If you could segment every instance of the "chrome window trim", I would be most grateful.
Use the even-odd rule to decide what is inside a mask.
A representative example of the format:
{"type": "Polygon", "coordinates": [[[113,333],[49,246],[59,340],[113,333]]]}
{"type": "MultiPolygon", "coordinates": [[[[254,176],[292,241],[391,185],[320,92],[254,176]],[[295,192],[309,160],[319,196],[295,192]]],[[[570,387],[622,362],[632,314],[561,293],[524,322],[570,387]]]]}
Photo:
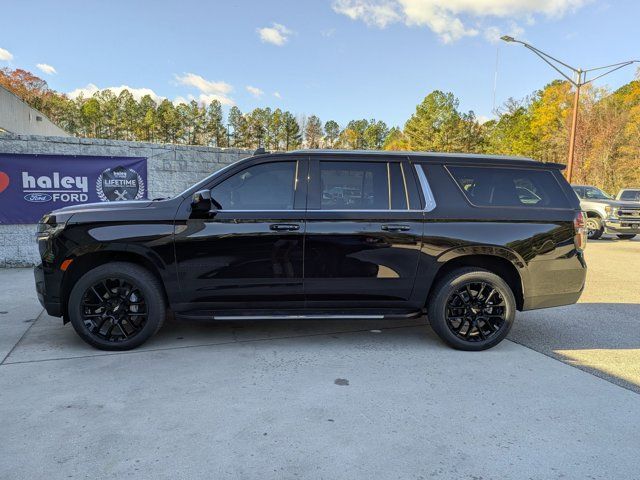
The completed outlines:
{"type": "Polygon", "coordinates": [[[425,200],[425,206],[424,211],[429,212],[435,209],[436,205],[436,202],[429,184],[423,169],[423,165],[419,164],[415,165],[416,172],[418,176],[419,181],[425,200]]]}

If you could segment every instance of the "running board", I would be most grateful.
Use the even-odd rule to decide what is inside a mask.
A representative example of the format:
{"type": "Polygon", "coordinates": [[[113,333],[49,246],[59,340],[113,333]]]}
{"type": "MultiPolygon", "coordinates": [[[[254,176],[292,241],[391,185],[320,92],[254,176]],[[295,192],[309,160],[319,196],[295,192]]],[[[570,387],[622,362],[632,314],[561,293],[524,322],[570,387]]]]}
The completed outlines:
{"type": "Polygon", "coordinates": [[[323,319],[384,319],[385,315],[330,315],[325,315],[214,315],[213,320],[295,320],[302,319],[306,320],[323,319]]]}
{"type": "Polygon", "coordinates": [[[238,321],[247,320],[318,320],[325,319],[329,320],[333,319],[354,320],[358,319],[371,320],[394,319],[408,319],[417,318],[425,313],[418,310],[407,312],[391,312],[375,314],[367,313],[358,314],[354,313],[329,313],[289,314],[285,313],[279,314],[270,314],[239,312],[235,314],[225,312],[224,314],[216,314],[212,312],[176,312],[176,316],[180,318],[198,320],[238,321]]]}

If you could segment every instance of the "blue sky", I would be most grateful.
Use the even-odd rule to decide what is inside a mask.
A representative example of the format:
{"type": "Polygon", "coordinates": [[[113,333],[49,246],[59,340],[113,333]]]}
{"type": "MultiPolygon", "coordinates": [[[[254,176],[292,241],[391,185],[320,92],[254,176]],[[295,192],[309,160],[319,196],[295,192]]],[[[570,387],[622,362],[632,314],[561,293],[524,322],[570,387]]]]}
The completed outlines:
{"type": "MultiPolygon", "coordinates": [[[[425,95],[435,89],[451,91],[459,97],[462,110],[474,110],[479,117],[491,117],[494,103],[494,80],[498,55],[496,101],[498,105],[509,97],[521,98],[558,76],[525,48],[494,41],[497,33],[511,33],[576,66],[589,67],[640,57],[640,1],[565,0],[393,0],[155,1],[73,1],[3,0],[0,36],[0,67],[29,69],[46,79],[52,88],[67,93],[124,85],[170,99],[219,99],[244,111],[260,106],[281,107],[299,115],[317,113],[323,121],[334,119],[342,124],[353,118],[379,118],[391,125],[402,125],[425,95]]],[[[616,88],[634,78],[635,69],[629,67],[597,83],[616,88]]]]}

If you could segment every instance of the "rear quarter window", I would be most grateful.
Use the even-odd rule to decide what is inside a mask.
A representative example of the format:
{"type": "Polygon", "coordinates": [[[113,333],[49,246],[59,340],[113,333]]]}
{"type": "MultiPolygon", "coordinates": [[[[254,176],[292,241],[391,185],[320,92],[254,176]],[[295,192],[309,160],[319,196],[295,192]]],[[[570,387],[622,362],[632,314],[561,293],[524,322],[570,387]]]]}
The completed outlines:
{"type": "Polygon", "coordinates": [[[458,185],[471,204],[478,206],[509,207],[570,208],[571,205],[558,182],[551,171],[534,169],[519,168],[456,166],[451,165],[446,167],[458,185]]]}

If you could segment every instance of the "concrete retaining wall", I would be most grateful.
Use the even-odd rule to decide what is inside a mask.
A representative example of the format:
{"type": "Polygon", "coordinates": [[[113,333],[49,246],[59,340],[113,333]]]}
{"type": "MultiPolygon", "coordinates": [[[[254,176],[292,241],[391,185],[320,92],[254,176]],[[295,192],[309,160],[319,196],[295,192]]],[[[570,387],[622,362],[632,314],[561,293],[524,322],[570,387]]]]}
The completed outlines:
{"type": "MultiPolygon", "coordinates": [[[[67,137],[51,137],[24,135],[0,134],[0,153],[47,154],[147,157],[148,179],[148,198],[172,196],[181,192],[191,185],[228,164],[249,156],[252,152],[246,150],[193,146],[188,146],[67,137]]],[[[36,225],[0,225],[0,267],[31,266],[39,261],[37,247],[34,238],[36,225]]]]}

